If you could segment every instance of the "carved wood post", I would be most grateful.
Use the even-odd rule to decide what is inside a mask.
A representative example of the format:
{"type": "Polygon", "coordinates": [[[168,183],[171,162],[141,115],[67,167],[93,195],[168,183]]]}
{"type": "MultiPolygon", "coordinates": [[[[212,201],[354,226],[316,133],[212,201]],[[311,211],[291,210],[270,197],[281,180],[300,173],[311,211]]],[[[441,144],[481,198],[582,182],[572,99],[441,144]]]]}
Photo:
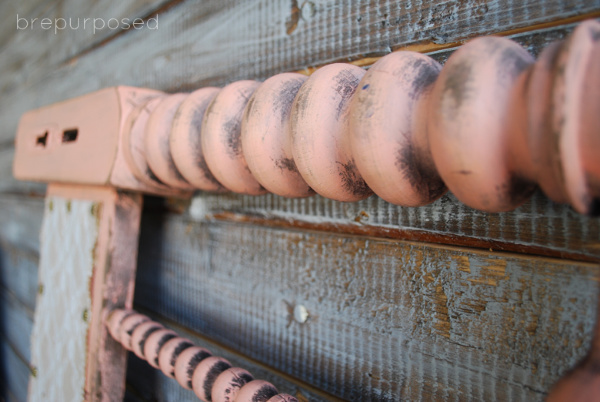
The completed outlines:
{"type": "Polygon", "coordinates": [[[110,309],[119,306],[131,307],[133,299],[138,235],[142,203],[141,194],[119,192],[112,187],[93,187],[51,184],[48,189],[41,235],[41,250],[39,272],[39,287],[31,343],[31,362],[33,374],[29,383],[29,399],[33,401],[54,400],[118,401],[123,399],[126,365],[126,351],[110,337],[103,324],[110,309]]]}
{"type": "Polygon", "coordinates": [[[170,191],[149,179],[141,181],[129,167],[127,160],[135,150],[121,145],[129,140],[133,125],[132,116],[143,116],[146,104],[163,95],[159,91],[115,86],[95,93],[28,112],[22,117],[16,139],[15,178],[49,182],[42,228],[38,295],[31,341],[31,375],[28,398],[33,401],[121,401],[125,391],[126,351],[110,337],[104,325],[109,312],[116,307],[132,308],[142,200],[141,192],[165,195],[184,193],[170,191]]]}

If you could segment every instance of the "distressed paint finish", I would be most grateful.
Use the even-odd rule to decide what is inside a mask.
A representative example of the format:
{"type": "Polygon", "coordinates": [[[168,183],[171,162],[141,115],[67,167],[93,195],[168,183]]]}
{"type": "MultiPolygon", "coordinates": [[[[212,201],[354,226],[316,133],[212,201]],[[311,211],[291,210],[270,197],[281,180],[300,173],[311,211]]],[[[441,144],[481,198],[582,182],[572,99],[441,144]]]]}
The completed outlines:
{"type": "Polygon", "coordinates": [[[167,220],[149,215],[142,225],[140,270],[137,279],[136,304],[171,319],[314,386],[345,399],[474,399],[542,400],[554,382],[587,353],[595,321],[599,279],[596,265],[560,260],[437,246],[427,244],[288,230],[232,223],[194,223],[173,214],[167,220]],[[304,305],[309,316],[303,325],[292,318],[295,305],[304,305]],[[275,347],[260,348],[255,346],[274,342],[275,347]],[[151,233],[162,232],[160,243],[151,233]]]}
{"type": "Polygon", "coordinates": [[[349,108],[351,100],[361,79],[365,73],[363,69],[352,65],[337,63],[320,68],[303,84],[293,102],[290,114],[290,131],[294,160],[300,173],[312,189],[321,195],[340,201],[357,201],[368,197],[372,192],[366,184],[357,169],[350,147],[347,134],[348,130],[348,119],[351,112],[349,108]]]}
{"type": "Polygon", "coordinates": [[[305,197],[314,193],[299,173],[292,152],[291,136],[289,120],[292,104],[303,83],[307,80],[306,76],[295,73],[282,73],[271,77],[261,84],[252,96],[244,112],[241,123],[241,140],[248,166],[254,178],[270,192],[287,197],[305,197]]]}
{"type": "MultiPolygon", "coordinates": [[[[9,103],[0,108],[0,114],[10,110],[1,120],[7,122],[0,130],[0,138],[5,138],[5,142],[0,143],[0,188],[3,191],[25,193],[30,191],[39,194],[43,194],[43,187],[36,183],[16,182],[10,173],[13,155],[12,137],[17,126],[17,118],[28,109],[89,92],[107,85],[118,85],[125,81],[134,85],[158,87],[164,90],[178,89],[163,85],[176,79],[177,70],[172,68],[162,71],[160,77],[166,78],[163,84],[154,80],[155,76],[148,76],[137,67],[125,69],[120,65],[125,59],[119,59],[119,63],[112,65],[110,63],[117,60],[105,55],[101,56],[99,60],[94,60],[89,66],[103,65],[102,69],[96,72],[101,75],[106,71],[118,71],[118,74],[109,74],[98,82],[91,80],[88,72],[90,67],[79,72],[82,62],[87,63],[87,57],[96,57],[97,52],[92,52],[82,59],[75,65],[70,65],[60,78],[52,78],[38,82],[32,82],[36,89],[35,94],[28,95],[25,93],[17,97],[12,96],[8,93],[0,99],[0,103],[7,99],[11,99],[9,103]]],[[[552,30],[540,30],[518,34],[512,37],[534,54],[538,53],[543,45],[563,37],[572,29],[573,25],[564,25],[552,30]]],[[[111,45],[110,54],[117,53],[127,54],[133,60],[138,60],[142,56],[134,52],[138,48],[116,49],[111,45]]],[[[195,88],[205,82],[212,85],[225,83],[224,79],[213,78],[189,85],[186,89],[195,88]]],[[[249,70],[244,70],[234,77],[267,77],[268,73],[258,75],[253,68],[249,70]]],[[[454,46],[447,50],[443,50],[432,55],[437,61],[444,61],[452,51],[454,46]]],[[[327,58],[319,63],[324,63],[331,60],[327,58]]],[[[190,36],[184,35],[185,39],[190,41],[190,36]]],[[[195,46],[199,46],[197,41],[192,41],[195,46]]],[[[282,71],[276,68],[273,73],[282,71]]],[[[150,47],[154,51],[155,43],[150,47]]],[[[11,73],[3,76],[11,77],[11,73]]],[[[323,52],[322,57],[328,56],[323,52]]],[[[423,48],[427,52],[430,48],[423,48]]],[[[272,60],[273,64],[279,60],[272,60]]],[[[10,83],[15,81],[12,77],[10,83]]],[[[105,51],[101,48],[97,51],[105,51]]],[[[169,48],[173,48],[172,43],[169,48]]]]}
{"type": "Polygon", "coordinates": [[[433,85],[442,66],[430,57],[414,52],[396,52],[381,59],[370,67],[358,86],[358,90],[353,98],[349,117],[348,140],[357,168],[366,182],[380,197],[389,202],[406,206],[418,206],[430,203],[445,193],[446,187],[437,172],[431,154],[427,128],[430,96],[433,85]]]}
{"type": "Polygon", "coordinates": [[[177,169],[171,155],[169,144],[169,139],[174,118],[177,111],[182,102],[187,98],[188,94],[177,94],[163,98],[149,116],[145,130],[144,144],[145,156],[150,168],[160,181],[168,186],[178,189],[185,190],[190,190],[192,187],[181,175],[177,169]]]}
{"type": "MultiPolygon", "coordinates": [[[[175,322],[166,320],[162,317],[152,314],[150,316],[158,325],[175,328],[181,336],[191,340],[196,345],[210,351],[225,361],[230,362],[219,373],[232,366],[243,367],[252,373],[256,378],[260,378],[274,385],[281,392],[292,396],[287,399],[291,402],[295,398],[299,401],[323,402],[336,400],[336,398],[289,376],[282,376],[280,372],[268,366],[250,359],[246,356],[232,349],[224,347],[214,341],[180,326],[175,322]]],[[[127,395],[133,400],[184,401],[197,401],[201,394],[197,395],[191,390],[181,385],[175,380],[169,378],[145,362],[142,357],[138,359],[130,353],[128,363],[128,372],[127,377],[128,391],[127,395]]],[[[194,352],[195,346],[185,350],[177,360],[176,364],[186,358],[185,353],[189,351],[194,352]]],[[[218,358],[209,356],[203,359],[196,367],[203,363],[210,363],[218,358]]],[[[194,368],[194,375],[199,383],[200,378],[206,378],[194,368]]],[[[196,385],[194,389],[203,389],[203,386],[196,385]]]]}
{"type": "Polygon", "coordinates": [[[41,234],[41,252],[39,278],[43,291],[38,297],[32,336],[31,353],[32,376],[30,380],[29,400],[79,400],[85,394],[86,366],[86,345],[90,330],[89,318],[91,318],[92,300],[89,287],[93,273],[95,261],[94,254],[100,233],[100,205],[92,200],[82,201],[50,196],[46,205],[46,215],[41,234]]]}
{"type": "Polygon", "coordinates": [[[211,356],[213,354],[208,350],[198,346],[194,346],[186,349],[182,352],[180,357],[175,361],[175,377],[179,385],[187,389],[192,389],[192,380],[193,374],[197,366],[205,359],[211,356]]]}
{"type": "Polygon", "coordinates": [[[208,167],[214,176],[225,188],[236,192],[254,195],[263,194],[267,191],[253,178],[242,151],[241,136],[241,117],[250,98],[260,83],[255,81],[243,80],[231,84],[222,89],[213,99],[206,110],[202,124],[202,135],[201,139],[202,151],[208,167]]]}
{"type": "Polygon", "coordinates": [[[600,260],[600,223],[598,219],[591,219],[553,202],[537,191],[530,199],[514,211],[502,213],[488,213],[472,209],[459,202],[450,193],[426,206],[414,208],[397,206],[386,202],[376,196],[354,203],[343,203],[317,196],[301,199],[288,199],[270,194],[262,196],[243,196],[228,194],[203,194],[194,198],[189,211],[194,221],[210,220],[231,221],[298,229],[325,231],[331,233],[351,233],[370,236],[409,240],[514,252],[596,262],[600,260]]]}
{"type": "MultiPolygon", "coordinates": [[[[386,55],[367,72],[355,65],[336,63],[320,68],[299,86],[277,85],[275,96],[267,97],[273,109],[261,115],[265,122],[278,121],[269,137],[278,137],[279,155],[271,155],[260,148],[273,148],[261,124],[248,124],[247,118],[255,112],[253,93],[263,85],[255,81],[237,81],[220,90],[208,104],[201,123],[188,118],[187,125],[201,124],[200,146],[195,148],[215,179],[230,191],[259,196],[267,191],[260,182],[276,180],[291,188],[291,195],[308,196],[308,186],[320,195],[339,201],[359,201],[375,192],[387,201],[406,206],[422,206],[440,197],[448,187],[460,201],[473,208],[489,212],[511,211],[531,196],[537,184],[556,202],[568,203],[582,214],[600,214],[600,163],[594,156],[600,149],[600,141],[595,140],[598,121],[592,111],[600,108],[600,89],[586,86],[600,71],[600,23],[590,20],[583,22],[567,40],[542,52],[543,68],[536,68],[533,57],[514,41],[499,37],[482,37],[468,42],[453,54],[442,69],[432,58],[407,51],[386,55]],[[260,175],[256,178],[246,160],[270,159],[269,169],[255,169],[260,175]],[[285,162],[296,175],[280,176],[285,162]],[[536,97],[541,91],[553,100],[543,104],[536,97]],[[584,103],[591,111],[580,111],[584,103]],[[291,157],[285,155],[286,144],[291,157]]],[[[64,167],[76,159],[65,144],[60,145],[51,124],[67,124],[66,106],[51,106],[26,113],[19,127],[15,173],[18,178],[70,181],[72,174],[64,167]],[[55,117],[44,126],[51,113],[55,117]],[[40,146],[40,132],[45,132],[40,146]]],[[[146,121],[144,155],[149,167],[162,183],[176,190],[194,189],[176,167],[178,129],[173,132],[173,122],[188,93],[163,97],[146,121]]],[[[92,173],[109,169],[112,177],[133,176],[125,164],[108,165],[117,149],[111,141],[93,143],[108,150],[75,176],[78,182],[101,180],[92,173]]],[[[67,103],[84,111],[107,102],[110,107],[130,104],[101,98],[104,91],[67,103]]],[[[91,148],[89,138],[102,138],[89,132],[99,121],[88,122],[84,115],[74,126],[82,125],[82,139],[71,145],[81,153],[91,148]]],[[[136,188],[135,183],[112,179],[111,183],[121,187],[136,188]]],[[[109,134],[123,137],[123,124],[108,129],[109,134]]],[[[136,89],[117,88],[120,93],[134,97],[136,89]]],[[[122,122],[133,110],[121,107],[122,122]]],[[[269,80],[265,92],[273,91],[269,80]]],[[[288,80],[287,73],[277,81],[288,80]]]]}
{"type": "MultiPolygon", "coordinates": [[[[526,0],[519,3],[519,13],[513,10],[512,2],[505,0],[482,1],[474,0],[458,0],[444,3],[415,0],[405,3],[389,0],[338,2],[330,0],[314,2],[316,14],[309,20],[300,19],[296,28],[290,35],[286,34],[286,23],[292,14],[289,2],[247,1],[242,3],[231,1],[206,2],[195,4],[185,1],[162,12],[159,17],[160,29],[154,31],[133,29],[104,46],[98,46],[91,52],[65,51],[72,58],[67,60],[64,47],[56,46],[64,55],[57,60],[46,56],[48,43],[31,43],[39,39],[39,31],[20,31],[11,45],[13,52],[20,50],[21,41],[26,41],[37,55],[29,64],[6,61],[8,74],[0,80],[0,88],[7,88],[11,94],[18,93],[18,84],[32,84],[41,98],[35,101],[38,106],[127,81],[130,85],[157,87],[164,90],[194,89],[205,84],[220,85],[237,79],[264,78],[282,71],[292,71],[336,61],[381,55],[407,45],[422,44],[437,46],[491,33],[525,29],[532,24],[541,24],[598,11],[600,4],[597,0],[526,0]],[[257,20],[267,22],[260,31],[256,29],[257,20]],[[49,69],[55,70],[51,76],[45,73],[49,69]],[[96,71],[91,77],[89,71],[96,71]]],[[[22,106],[22,100],[13,98],[0,101],[1,119],[18,115],[36,105],[22,106]]],[[[85,14],[85,7],[72,5],[71,8],[85,14]]],[[[52,40],[51,35],[44,35],[45,40],[52,40]]]]}
{"type": "MultiPolygon", "coordinates": [[[[548,402],[576,401],[593,401],[597,399],[600,394],[600,374],[598,368],[600,364],[600,308],[598,308],[594,336],[590,350],[585,358],[571,371],[564,376],[555,384],[550,393],[548,398],[548,402]]],[[[600,298],[598,303],[600,304],[600,298]]]]}
{"type": "MultiPolygon", "coordinates": [[[[157,342],[151,340],[149,348],[144,347],[144,354],[140,357],[147,361],[155,368],[159,368],[163,374],[172,379],[176,379],[184,388],[193,389],[195,394],[204,401],[223,402],[266,402],[279,393],[273,384],[261,380],[255,381],[253,376],[246,370],[238,367],[234,367],[225,359],[213,356],[207,349],[196,347],[192,341],[186,338],[178,336],[174,331],[165,329],[156,331],[158,335],[154,337],[157,342]]],[[[143,323],[149,322],[149,318],[130,309],[115,309],[110,313],[106,326],[113,338],[131,351],[131,331],[135,332],[133,322],[143,323]]],[[[283,394],[291,402],[299,402],[295,397],[283,394]]],[[[159,323],[153,323],[160,327],[159,323]]]]}
{"type": "Polygon", "coordinates": [[[148,162],[145,157],[145,133],[148,120],[154,110],[163,99],[163,96],[158,96],[146,102],[140,104],[128,114],[123,127],[124,131],[122,136],[120,145],[122,150],[123,159],[131,173],[137,180],[151,187],[157,187],[166,191],[166,185],[162,184],[150,168],[148,162]]]}
{"type": "Polygon", "coordinates": [[[31,358],[32,374],[29,393],[29,400],[116,400],[122,398],[126,354],[109,336],[103,325],[107,313],[106,308],[132,304],[135,263],[142,197],[119,194],[114,189],[98,187],[71,187],[54,184],[49,187],[44,222],[42,229],[39,276],[40,286],[31,341],[31,358]]]}
{"type": "MultiPolygon", "coordinates": [[[[185,195],[181,192],[167,187],[160,187],[145,178],[134,152],[137,144],[134,134],[135,122],[146,117],[138,107],[163,94],[155,90],[118,86],[30,111],[22,115],[15,141],[15,157],[13,168],[15,179],[61,183],[75,183],[83,185],[104,185],[163,195],[185,195]],[[71,138],[66,135],[70,132],[74,133],[71,138]]],[[[162,128],[161,122],[170,129],[170,124],[177,105],[171,107],[165,115],[163,104],[170,105],[179,98],[175,96],[164,98],[150,116],[146,125],[146,146],[143,155],[149,155],[155,170],[164,166],[160,147],[148,147],[148,138],[154,138],[151,134],[162,128]]],[[[172,186],[178,183],[168,181],[172,186]]]]}
{"type": "MultiPolygon", "coordinates": [[[[367,56],[369,52],[379,55],[407,44],[421,50],[441,49],[451,42],[477,35],[514,29],[527,31],[529,24],[553,22],[560,27],[516,35],[516,39],[533,53],[550,38],[560,37],[571,28],[564,19],[599,9],[599,1],[536,1],[515,3],[506,1],[411,2],[406,4],[395,1],[345,2],[318,2],[315,16],[308,20],[300,18],[288,37],[282,27],[290,16],[290,4],[285,2],[185,2],[160,15],[161,27],[159,35],[131,30],[117,40],[101,42],[98,35],[83,48],[70,45],[64,36],[43,35],[44,41],[39,41],[40,31],[18,32],[11,23],[1,27],[19,40],[5,39],[21,58],[9,56],[0,60],[6,66],[0,79],[1,96],[0,161],[0,231],[13,239],[24,237],[23,230],[40,223],[36,198],[33,203],[28,194],[44,194],[44,185],[14,181],[10,172],[13,155],[12,139],[19,115],[31,108],[120,83],[158,88],[172,92],[194,89],[201,85],[222,85],[234,79],[250,78],[261,79],[280,72],[367,56]],[[78,55],[63,63],[65,53],[78,55]],[[224,38],[222,42],[202,38],[224,38]]],[[[376,196],[356,204],[343,204],[319,198],[288,200],[270,195],[260,198],[226,195],[217,199],[239,212],[257,214],[271,220],[267,223],[309,229],[322,228],[336,232],[360,231],[370,224],[371,236],[396,236],[407,227],[418,230],[400,234],[406,238],[438,240],[438,237],[420,237],[419,229],[432,230],[448,243],[465,241],[453,233],[466,234],[468,243],[529,253],[550,252],[556,256],[573,256],[590,259],[597,255],[597,221],[576,216],[566,207],[557,205],[538,195],[510,214],[485,214],[466,208],[450,195],[428,208],[398,208],[382,202],[376,196]]],[[[152,399],[153,378],[138,362],[130,373],[137,381],[140,394],[152,399]]],[[[35,15],[53,17],[46,7],[35,7],[34,0],[0,3],[1,10],[36,8],[35,15]]],[[[179,390],[161,376],[155,380],[165,400],[181,400],[179,390]]],[[[88,6],[95,11],[106,6],[101,3],[83,5],[76,1],[63,8],[84,16],[89,15],[88,6]]],[[[14,346],[4,342],[1,347],[9,365],[19,360],[14,353],[14,346]]],[[[27,237],[23,244],[34,249],[37,242],[35,234],[27,237]]],[[[451,50],[432,55],[438,61],[444,61],[451,50]]],[[[230,215],[221,219],[249,219],[248,215],[230,215]]],[[[128,9],[131,3],[122,3],[118,10],[128,9]]],[[[83,36],[78,32],[69,38],[78,40],[83,36]]],[[[116,16],[116,9],[111,4],[110,16],[116,16]]],[[[61,11],[50,2],[49,10],[61,11]]],[[[165,220],[177,219],[165,214],[165,220]]],[[[372,61],[359,59],[364,64],[372,61]]]]}
{"type": "Polygon", "coordinates": [[[178,109],[173,121],[169,138],[169,149],[176,168],[186,180],[196,188],[207,191],[223,190],[222,186],[214,177],[208,168],[202,150],[201,129],[204,113],[215,95],[219,92],[219,88],[206,87],[193,92],[187,96],[178,109]]]}

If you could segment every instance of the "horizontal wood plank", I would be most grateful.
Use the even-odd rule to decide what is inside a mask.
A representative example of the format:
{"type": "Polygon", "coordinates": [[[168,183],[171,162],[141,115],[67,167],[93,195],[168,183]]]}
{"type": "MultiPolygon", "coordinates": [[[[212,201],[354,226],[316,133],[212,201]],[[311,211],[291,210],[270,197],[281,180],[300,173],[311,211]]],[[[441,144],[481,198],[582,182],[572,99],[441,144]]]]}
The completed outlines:
{"type": "MultiPolygon", "coordinates": [[[[23,195],[30,194],[41,196],[45,193],[46,185],[43,183],[20,181],[13,177],[12,169],[14,158],[14,145],[11,143],[3,145],[0,144],[0,193],[25,194],[23,195]]],[[[16,132],[16,126],[13,135],[14,136],[16,132]]]]}
{"type": "Polygon", "coordinates": [[[33,311],[25,305],[7,288],[0,287],[0,336],[5,338],[18,355],[28,362],[30,359],[30,339],[33,323],[33,311]]]}
{"type": "Polygon", "coordinates": [[[566,206],[554,203],[539,192],[515,211],[503,213],[488,213],[467,207],[449,194],[429,205],[416,208],[402,207],[388,203],[376,196],[355,203],[342,203],[318,196],[301,199],[288,199],[274,195],[256,196],[245,196],[226,194],[203,194],[192,200],[190,214],[197,220],[214,219],[295,228],[323,230],[335,233],[351,233],[363,235],[475,247],[491,250],[507,251],[591,261],[600,261],[600,219],[582,216],[566,206]]]}
{"type": "Polygon", "coordinates": [[[4,17],[0,32],[0,47],[3,56],[0,60],[0,71],[4,71],[0,83],[0,92],[18,91],[21,86],[46,74],[77,55],[126,31],[122,21],[125,17],[130,22],[137,18],[148,18],[172,2],[178,2],[182,0],[133,0],[116,2],[102,1],[57,0],[51,1],[27,0],[25,1],[4,1],[0,6],[0,15],[4,17]],[[45,25],[46,29],[42,28],[41,22],[44,18],[50,22],[45,25]],[[110,19],[117,20],[110,23],[111,29],[106,25],[110,19]]]}
{"type": "Polygon", "coordinates": [[[29,251],[20,249],[6,242],[0,240],[0,288],[8,289],[16,299],[28,309],[32,311],[35,309],[36,298],[38,290],[38,269],[39,257],[35,254],[29,251]]]}
{"type": "Polygon", "coordinates": [[[239,79],[263,79],[278,72],[299,70],[331,62],[354,60],[365,56],[382,55],[411,44],[426,42],[442,43],[457,42],[475,36],[507,31],[537,23],[556,21],[579,15],[589,15],[600,10],[600,0],[578,0],[560,1],[524,0],[517,5],[507,0],[499,0],[483,3],[473,0],[460,0],[441,3],[420,1],[404,4],[396,1],[344,2],[324,1],[315,3],[315,15],[308,20],[300,19],[293,32],[287,34],[290,19],[294,19],[291,3],[257,0],[241,2],[184,2],[161,13],[159,30],[131,30],[106,45],[71,60],[58,68],[39,67],[31,57],[22,62],[31,67],[16,66],[0,78],[0,88],[4,88],[0,104],[0,119],[6,122],[0,134],[0,143],[14,137],[17,117],[27,110],[90,92],[111,85],[145,86],[168,91],[190,90],[207,85],[219,85],[239,79]]]}
{"type": "Polygon", "coordinates": [[[268,365],[346,400],[377,400],[542,400],[551,385],[585,354],[590,343],[595,318],[599,273],[595,265],[554,259],[532,258],[515,254],[484,252],[420,243],[382,240],[357,236],[331,236],[325,233],[275,229],[244,224],[192,222],[181,216],[146,215],[143,220],[136,288],[136,303],[268,365]],[[295,321],[293,311],[301,304],[309,313],[306,323],[295,321]]]}
{"type": "MultiPolygon", "coordinates": [[[[27,390],[30,371],[26,362],[20,357],[6,340],[6,339],[0,336],[0,385],[4,385],[6,391],[5,394],[8,401],[12,401],[23,402],[27,400],[27,390]]],[[[0,395],[2,395],[3,391],[0,391],[0,395]]]]}
{"type": "Polygon", "coordinates": [[[0,193],[0,241],[5,242],[19,249],[33,253],[35,255],[39,255],[39,236],[44,210],[44,199],[39,196],[32,196],[20,194],[0,193]]]}

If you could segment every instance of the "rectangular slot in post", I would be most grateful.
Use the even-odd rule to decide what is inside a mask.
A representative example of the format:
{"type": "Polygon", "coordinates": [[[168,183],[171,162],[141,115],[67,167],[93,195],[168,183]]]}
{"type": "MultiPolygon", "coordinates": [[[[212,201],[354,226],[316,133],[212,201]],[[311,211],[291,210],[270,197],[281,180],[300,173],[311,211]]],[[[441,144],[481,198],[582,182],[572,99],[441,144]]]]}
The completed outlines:
{"type": "Polygon", "coordinates": [[[78,135],[78,131],[77,127],[72,129],[68,129],[63,131],[62,141],[63,143],[76,141],[78,135]]]}
{"type": "Polygon", "coordinates": [[[40,145],[43,147],[45,147],[47,143],[48,135],[49,135],[48,131],[45,131],[44,134],[40,135],[36,137],[36,146],[39,145],[40,145]]]}

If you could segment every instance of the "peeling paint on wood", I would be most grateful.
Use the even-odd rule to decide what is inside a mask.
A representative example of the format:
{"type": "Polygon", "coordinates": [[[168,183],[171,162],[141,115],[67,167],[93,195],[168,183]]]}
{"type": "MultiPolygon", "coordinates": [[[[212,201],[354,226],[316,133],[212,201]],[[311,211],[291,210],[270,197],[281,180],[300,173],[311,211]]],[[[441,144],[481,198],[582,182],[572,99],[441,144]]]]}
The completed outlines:
{"type": "Polygon", "coordinates": [[[600,260],[600,220],[586,217],[577,214],[569,208],[554,203],[538,192],[522,206],[511,212],[501,213],[487,213],[466,207],[449,194],[429,205],[416,208],[401,207],[386,202],[376,196],[354,203],[341,203],[318,196],[302,199],[288,199],[273,195],[254,197],[225,194],[203,194],[193,199],[190,209],[191,219],[198,220],[214,219],[283,227],[324,230],[333,233],[348,233],[445,244],[452,244],[492,250],[508,251],[581,260],[596,261],[600,260]]]}
{"type": "Polygon", "coordinates": [[[540,400],[559,377],[585,355],[590,344],[596,310],[599,275],[595,265],[526,256],[341,235],[333,237],[323,233],[285,230],[231,223],[196,223],[188,233],[189,222],[183,217],[170,215],[168,219],[150,216],[143,220],[136,303],[167,317],[339,397],[353,400],[432,399],[509,399],[540,400]],[[289,305],[302,304],[310,313],[310,319],[302,325],[292,320],[289,305]],[[262,344],[274,345],[259,349],[262,344]]]}
{"type": "Polygon", "coordinates": [[[31,364],[37,375],[30,377],[29,400],[72,400],[82,398],[92,401],[101,400],[116,400],[122,398],[126,356],[124,350],[111,340],[103,324],[108,308],[131,306],[141,203],[141,195],[128,195],[109,188],[80,186],[74,187],[54,184],[49,187],[41,239],[39,281],[44,290],[38,296],[31,342],[31,364]]]}
{"type": "MultiPolygon", "coordinates": [[[[246,368],[257,377],[264,379],[275,385],[278,390],[295,396],[301,401],[319,402],[337,400],[331,396],[311,387],[304,383],[300,383],[289,377],[284,377],[272,368],[256,362],[232,350],[228,349],[184,328],[177,328],[177,332],[182,336],[211,351],[216,355],[222,356],[234,365],[246,368]]],[[[159,401],[199,401],[193,392],[182,387],[173,379],[169,378],[142,360],[130,353],[128,361],[128,370],[127,374],[128,388],[130,398],[125,400],[140,401],[154,400],[159,401]]],[[[161,321],[166,327],[173,326],[173,322],[167,321],[162,317],[151,315],[152,319],[161,321]]]]}
{"type": "Polygon", "coordinates": [[[47,209],[41,235],[41,250],[39,274],[39,280],[46,291],[38,296],[31,342],[31,366],[36,368],[37,375],[30,378],[29,400],[67,400],[78,399],[84,393],[88,324],[81,320],[81,311],[91,308],[92,298],[87,287],[88,278],[92,277],[95,263],[92,253],[98,238],[100,229],[95,220],[89,214],[91,201],[73,201],[59,197],[51,197],[54,207],[52,211],[47,209]]]}
{"type": "MultiPolygon", "coordinates": [[[[244,352],[338,394],[367,395],[382,401],[399,388],[408,396],[459,399],[507,398],[540,399],[550,383],[585,352],[594,315],[588,307],[595,294],[595,272],[584,265],[491,253],[449,253],[446,262],[456,268],[435,270],[430,259],[419,272],[415,262],[398,259],[407,249],[416,256],[429,248],[359,237],[364,255],[351,250],[356,238],[331,234],[353,232],[368,236],[384,236],[597,261],[600,251],[598,220],[581,220],[570,211],[537,195],[513,214],[481,214],[465,211],[452,197],[440,200],[433,209],[392,209],[374,197],[358,204],[288,201],[273,197],[208,196],[208,203],[219,201],[223,206],[202,205],[209,213],[245,223],[193,223],[179,216],[164,214],[146,221],[141,268],[157,293],[138,295],[139,303],[211,336],[227,336],[228,345],[241,344],[244,352]],[[374,333],[377,322],[399,323],[404,301],[395,310],[385,301],[397,297],[398,275],[413,271],[417,293],[402,293],[401,300],[420,300],[407,316],[430,333],[423,342],[374,333]],[[481,330],[487,316],[496,329],[503,311],[513,319],[493,336],[503,337],[494,345],[490,333],[481,330]],[[311,315],[303,325],[293,320],[289,307],[304,304],[311,315]],[[465,345],[449,344],[461,319],[467,331],[465,345]],[[287,226],[293,230],[257,228],[253,224],[287,226]],[[211,296],[230,297],[222,306],[213,305],[211,296]],[[391,363],[387,356],[399,351],[410,351],[391,363]],[[297,257],[311,249],[317,259],[297,257]],[[274,342],[263,348],[254,348],[265,338],[274,342]],[[487,339],[487,350],[472,344],[487,339]],[[329,234],[297,231],[325,229],[329,234]],[[270,299],[255,298],[263,289],[270,299]],[[407,373],[417,376],[412,388],[407,373]],[[369,292],[383,295],[368,301],[369,292]],[[263,239],[271,248],[260,251],[263,239]],[[243,344],[235,337],[248,334],[243,344]],[[567,347],[556,347],[568,337],[567,347]],[[238,320],[241,328],[227,327],[238,320]],[[502,308],[512,306],[514,316],[502,308]],[[498,256],[508,264],[501,268],[498,256]]],[[[513,36],[533,54],[550,41],[562,38],[572,27],[557,21],[590,12],[598,14],[599,0],[551,1],[528,0],[523,2],[461,0],[448,2],[315,2],[314,15],[305,18],[303,9],[294,17],[290,2],[185,1],[160,15],[161,27],[158,37],[134,30],[107,42],[72,36],[70,40],[49,37],[24,50],[22,43],[32,43],[33,37],[18,36],[11,24],[0,27],[3,48],[29,52],[27,57],[5,57],[0,82],[0,193],[0,234],[2,253],[16,243],[34,257],[40,247],[36,237],[41,219],[41,198],[30,199],[28,193],[43,194],[46,186],[12,180],[13,139],[19,115],[27,110],[115,84],[146,86],[169,91],[197,89],[200,85],[221,85],[237,79],[261,79],[283,71],[301,70],[335,61],[357,60],[360,65],[371,65],[370,56],[379,56],[397,48],[438,49],[476,35],[513,30],[529,30],[528,25],[548,22],[562,26],[513,36]],[[287,35],[285,22],[296,21],[295,29],[287,35]],[[58,67],[56,63],[67,55],[77,55],[58,67]]],[[[129,376],[144,396],[162,395],[162,400],[183,400],[177,385],[134,365],[129,376]]],[[[6,342],[2,342],[2,365],[15,369],[0,379],[16,399],[24,400],[29,369],[6,342]]],[[[71,0],[52,3],[26,0],[0,3],[0,14],[29,13],[39,16],[60,10],[51,4],[71,4],[71,0]]],[[[141,10],[157,2],[122,3],[117,10],[141,10]]],[[[99,10],[114,13],[101,4],[77,5],[72,11],[99,10]]],[[[451,48],[431,55],[441,63],[453,52],[451,48]]],[[[402,330],[383,326],[396,334],[402,330]]]]}

